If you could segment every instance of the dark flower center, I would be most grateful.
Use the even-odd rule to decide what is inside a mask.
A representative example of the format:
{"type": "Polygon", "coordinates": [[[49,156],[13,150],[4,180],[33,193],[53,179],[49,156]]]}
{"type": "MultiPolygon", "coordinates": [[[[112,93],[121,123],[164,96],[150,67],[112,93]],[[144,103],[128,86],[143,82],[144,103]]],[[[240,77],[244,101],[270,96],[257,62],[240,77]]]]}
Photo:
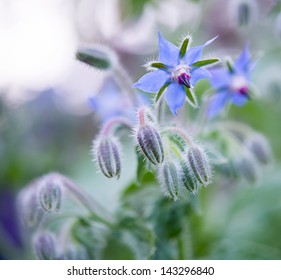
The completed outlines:
{"type": "Polygon", "coordinates": [[[182,85],[184,85],[189,88],[191,87],[190,82],[191,75],[190,74],[189,69],[190,69],[189,67],[184,65],[180,65],[180,66],[172,70],[171,75],[173,80],[179,84],[182,85]]]}

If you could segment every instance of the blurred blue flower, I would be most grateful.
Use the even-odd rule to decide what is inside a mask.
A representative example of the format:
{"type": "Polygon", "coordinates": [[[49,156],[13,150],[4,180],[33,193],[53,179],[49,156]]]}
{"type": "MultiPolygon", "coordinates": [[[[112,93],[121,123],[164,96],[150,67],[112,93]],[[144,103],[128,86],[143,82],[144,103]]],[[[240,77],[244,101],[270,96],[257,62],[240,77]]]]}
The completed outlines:
{"type": "MultiPolygon", "coordinates": [[[[124,94],[118,85],[114,80],[115,79],[108,77],[104,82],[101,88],[97,94],[93,96],[88,99],[90,106],[94,112],[98,115],[102,123],[114,117],[125,117],[134,120],[136,116],[136,110],[135,106],[130,98],[124,94]]],[[[138,95],[137,98],[139,105],[148,104],[149,99],[142,95],[138,95]]]]}
{"type": "Polygon", "coordinates": [[[218,37],[215,37],[207,42],[203,45],[194,47],[188,49],[188,45],[190,41],[191,37],[186,37],[179,48],[164,38],[159,31],[158,35],[159,47],[159,61],[154,61],[147,64],[147,68],[154,70],[140,78],[138,82],[133,85],[134,87],[147,92],[162,94],[165,88],[166,90],[166,100],[170,110],[175,115],[177,114],[177,110],[183,105],[186,99],[193,107],[197,107],[197,101],[195,96],[191,89],[199,79],[212,77],[209,71],[201,67],[217,62],[218,59],[201,60],[203,48],[213,42],[218,37]]]}
{"type": "Polygon", "coordinates": [[[228,102],[232,103],[238,106],[242,106],[248,101],[249,97],[250,73],[253,67],[253,63],[251,62],[250,53],[247,45],[244,49],[233,65],[228,61],[228,68],[214,69],[212,71],[212,77],[209,79],[216,92],[211,98],[208,107],[208,116],[212,117],[216,115],[221,112],[221,111],[228,102]]]}

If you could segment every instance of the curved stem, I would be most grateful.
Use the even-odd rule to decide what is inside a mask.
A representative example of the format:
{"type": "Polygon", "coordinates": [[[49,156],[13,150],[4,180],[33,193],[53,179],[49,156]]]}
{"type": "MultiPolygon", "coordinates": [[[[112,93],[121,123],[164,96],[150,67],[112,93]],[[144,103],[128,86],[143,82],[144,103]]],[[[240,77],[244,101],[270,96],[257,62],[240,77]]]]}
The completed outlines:
{"type": "Polygon", "coordinates": [[[189,146],[193,146],[194,144],[191,138],[181,129],[177,127],[168,127],[162,131],[164,132],[162,133],[169,133],[171,132],[180,136],[189,146]]]}
{"type": "Polygon", "coordinates": [[[138,112],[138,117],[139,125],[142,126],[146,125],[146,122],[147,120],[151,122],[151,120],[154,124],[155,123],[155,119],[153,115],[152,115],[150,111],[147,107],[144,106],[140,108],[138,112]]]}
{"type": "Polygon", "coordinates": [[[88,195],[82,192],[81,188],[65,176],[62,175],[58,173],[52,173],[47,175],[45,175],[62,182],[63,187],[64,187],[75,197],[79,200],[84,207],[88,210],[95,219],[101,222],[109,225],[110,223],[113,219],[109,212],[96,201],[88,195]]]}
{"type": "MultiPolygon", "coordinates": [[[[103,215],[110,216],[106,209],[102,206],[96,201],[92,198],[82,192],[80,187],[64,176],[61,176],[61,178],[65,184],[64,185],[84,206],[86,208],[91,212],[92,216],[103,222],[108,224],[108,223],[105,219],[101,217],[103,215]],[[99,213],[104,213],[102,214],[99,213]]],[[[110,219],[111,221],[111,217],[107,217],[110,219]]]]}
{"type": "Polygon", "coordinates": [[[105,123],[102,128],[100,134],[104,136],[107,136],[112,133],[113,130],[118,126],[123,125],[127,127],[131,128],[132,126],[131,122],[127,119],[122,117],[115,117],[105,123]]]}

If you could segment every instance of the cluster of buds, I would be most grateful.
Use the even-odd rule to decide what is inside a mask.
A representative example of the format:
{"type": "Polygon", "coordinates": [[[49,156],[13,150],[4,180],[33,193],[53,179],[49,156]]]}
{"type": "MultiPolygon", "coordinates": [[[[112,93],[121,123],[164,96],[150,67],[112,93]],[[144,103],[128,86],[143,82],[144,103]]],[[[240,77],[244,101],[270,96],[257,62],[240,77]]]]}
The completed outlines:
{"type": "Polygon", "coordinates": [[[22,218],[23,223],[27,228],[34,229],[39,226],[46,216],[46,214],[55,213],[59,212],[61,208],[62,196],[62,183],[59,177],[55,174],[49,174],[33,181],[27,187],[23,189],[19,195],[18,204],[18,208],[22,218]]]}
{"type": "Polygon", "coordinates": [[[189,136],[181,129],[174,127],[168,127],[161,132],[151,112],[145,107],[140,107],[138,114],[138,118],[139,122],[134,134],[136,143],[143,157],[153,166],[155,166],[159,182],[162,188],[163,192],[166,196],[175,200],[179,199],[183,192],[184,188],[193,193],[195,193],[202,186],[206,186],[211,183],[211,170],[207,155],[201,147],[193,142],[189,136]]]}
{"type": "Polygon", "coordinates": [[[225,155],[228,159],[228,161],[220,166],[218,166],[220,171],[225,174],[229,177],[234,179],[238,179],[242,175],[245,179],[251,183],[256,182],[259,177],[260,173],[260,169],[262,165],[267,165],[271,160],[272,156],[270,147],[268,142],[266,138],[261,134],[253,131],[248,127],[244,125],[237,123],[233,122],[229,122],[219,125],[224,129],[223,140],[223,146],[226,148],[225,155]]]}

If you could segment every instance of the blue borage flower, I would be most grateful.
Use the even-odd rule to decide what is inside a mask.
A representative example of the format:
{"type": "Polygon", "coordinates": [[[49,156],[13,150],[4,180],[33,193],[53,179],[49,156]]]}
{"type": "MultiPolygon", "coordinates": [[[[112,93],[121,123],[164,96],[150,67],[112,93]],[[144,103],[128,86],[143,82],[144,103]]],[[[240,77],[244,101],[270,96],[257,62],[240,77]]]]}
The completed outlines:
{"type": "Polygon", "coordinates": [[[234,104],[238,106],[243,106],[247,102],[249,98],[250,86],[250,73],[253,67],[253,63],[251,61],[250,54],[248,46],[245,46],[244,50],[233,64],[229,61],[227,61],[227,68],[215,69],[211,70],[212,76],[210,81],[216,92],[211,98],[208,107],[208,116],[213,117],[222,111],[225,105],[229,102],[234,104]]]}
{"type": "Polygon", "coordinates": [[[202,67],[218,62],[220,59],[213,59],[201,60],[203,48],[213,42],[218,36],[206,42],[204,45],[188,48],[191,40],[190,36],[184,38],[179,48],[164,38],[159,31],[158,35],[159,45],[159,60],[147,63],[146,67],[150,70],[154,70],[140,78],[138,82],[133,85],[134,87],[147,92],[157,93],[155,100],[157,102],[165,90],[166,96],[166,100],[171,112],[175,115],[177,114],[177,110],[183,105],[186,99],[192,107],[198,107],[196,95],[192,92],[192,88],[199,79],[206,78],[210,78],[211,76],[210,72],[206,69],[202,67]]]}
{"type": "MultiPolygon", "coordinates": [[[[106,78],[101,88],[98,93],[93,96],[89,97],[88,100],[90,106],[93,111],[96,112],[103,123],[110,119],[114,117],[121,117],[119,116],[125,117],[131,120],[135,120],[135,112],[136,108],[130,99],[126,98],[122,93],[122,91],[116,82],[110,77],[106,78]]],[[[149,99],[142,93],[137,96],[138,106],[142,105],[149,104],[149,99]]]]}

